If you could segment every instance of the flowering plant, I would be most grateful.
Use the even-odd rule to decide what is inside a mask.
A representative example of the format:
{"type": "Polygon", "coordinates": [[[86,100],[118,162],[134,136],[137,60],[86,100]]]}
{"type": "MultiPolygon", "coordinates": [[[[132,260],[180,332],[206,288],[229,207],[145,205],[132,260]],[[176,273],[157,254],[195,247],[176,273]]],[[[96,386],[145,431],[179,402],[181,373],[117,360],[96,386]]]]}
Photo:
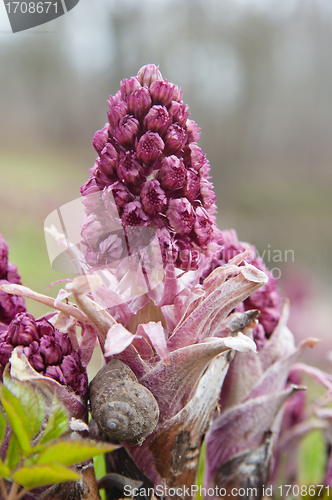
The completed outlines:
{"type": "MultiPolygon", "coordinates": [[[[278,455],[278,440],[281,433],[293,430],[286,413],[296,411],[287,404],[293,401],[302,408],[302,388],[291,369],[304,349],[315,345],[316,339],[308,339],[296,349],[293,337],[286,324],[288,307],[279,295],[276,282],[252,246],[239,242],[234,231],[220,231],[216,225],[215,197],[209,175],[209,163],[198,145],[199,129],[189,117],[188,107],[183,103],[181,90],[163,78],[157,66],[147,65],[140,69],[136,77],[121,81],[121,88],[109,101],[108,123],[94,135],[93,144],[98,157],[81,191],[84,210],[80,242],[70,243],[70,234],[62,235],[56,226],[48,229],[78,269],[80,274],[61,291],[55,300],[22,287],[16,270],[8,261],[8,247],[0,239],[0,322],[0,367],[10,391],[13,383],[26,384],[36,397],[44,400],[47,427],[51,419],[53,396],[75,422],[67,432],[84,432],[98,440],[116,442],[120,446],[106,455],[108,473],[99,484],[109,496],[127,493],[123,486],[139,480],[139,485],[180,490],[189,497],[186,487],[195,484],[203,440],[206,444],[205,487],[219,486],[227,497],[233,487],[254,486],[262,499],[265,484],[272,475],[278,455]],[[88,386],[86,369],[97,341],[106,364],[88,386]],[[23,296],[43,302],[56,311],[37,320],[25,310],[23,296]],[[92,417],[87,428],[87,415],[90,408],[92,417]],[[69,297],[75,299],[76,305],[69,303],[69,297]]],[[[6,434],[18,436],[6,406],[11,397],[4,388],[2,404],[11,427],[6,434]]],[[[5,478],[26,486],[17,471],[11,476],[8,468],[5,478]]],[[[3,442],[2,456],[8,456],[8,439],[3,442]]],[[[93,455],[87,453],[76,457],[81,461],[93,455]]],[[[6,484],[2,483],[3,494],[6,499],[6,484]]]]}

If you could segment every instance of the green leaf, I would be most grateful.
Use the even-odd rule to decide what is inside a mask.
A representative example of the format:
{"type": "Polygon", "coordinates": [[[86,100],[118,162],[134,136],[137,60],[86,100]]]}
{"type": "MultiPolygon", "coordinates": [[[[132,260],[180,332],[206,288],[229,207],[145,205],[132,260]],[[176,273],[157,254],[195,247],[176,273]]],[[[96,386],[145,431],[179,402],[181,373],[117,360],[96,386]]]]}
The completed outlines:
{"type": "Polygon", "coordinates": [[[322,480],[324,477],[327,458],[326,451],[326,446],[323,435],[322,430],[314,430],[302,439],[299,449],[298,458],[299,480],[299,484],[321,484],[322,480]]]}
{"type": "Polygon", "coordinates": [[[8,467],[1,462],[0,465],[0,478],[4,477],[8,477],[9,476],[11,471],[10,470],[8,467]]]}
{"type": "Polygon", "coordinates": [[[54,462],[58,462],[64,465],[68,466],[79,463],[86,460],[113,450],[117,447],[115,445],[101,444],[88,440],[62,440],[42,450],[37,460],[37,464],[46,464],[54,462]]]}
{"type": "Polygon", "coordinates": [[[203,483],[204,481],[204,467],[206,451],[206,444],[204,441],[201,448],[199,466],[197,474],[197,484],[200,488],[198,493],[197,491],[196,500],[204,499],[203,498],[203,497],[199,492],[201,492],[204,485],[203,483]]]}
{"type": "Polygon", "coordinates": [[[12,477],[14,481],[25,488],[29,489],[44,486],[50,484],[58,483],[68,481],[78,480],[80,475],[60,465],[53,464],[51,465],[38,465],[30,467],[24,467],[15,472],[12,477]]]}
{"type": "Polygon", "coordinates": [[[39,442],[39,444],[45,443],[58,437],[68,430],[69,426],[69,421],[68,416],[66,412],[59,402],[57,398],[54,398],[53,400],[51,409],[47,425],[39,442]]]}
{"type": "Polygon", "coordinates": [[[1,443],[4,437],[6,426],[7,421],[6,420],[1,410],[0,411],[0,443],[1,443]]]}
{"type": "Polygon", "coordinates": [[[15,470],[20,458],[19,448],[19,444],[17,438],[15,434],[11,434],[8,447],[7,452],[5,463],[11,471],[15,470]]]}
{"type": "MultiPolygon", "coordinates": [[[[107,472],[106,469],[105,457],[103,455],[99,455],[99,456],[93,458],[94,467],[96,479],[100,479],[105,476],[107,472]]],[[[106,494],[104,489],[100,489],[102,490],[99,490],[99,493],[101,500],[106,500],[106,494]]]]}
{"type": "Polygon", "coordinates": [[[31,436],[34,437],[38,432],[43,420],[45,411],[43,401],[39,393],[35,390],[27,383],[11,377],[9,373],[8,364],[3,375],[4,384],[15,397],[19,400],[23,407],[26,415],[28,416],[31,436]]]}
{"type": "Polygon", "coordinates": [[[23,407],[16,397],[11,394],[9,390],[6,387],[2,386],[0,388],[0,399],[7,416],[10,425],[18,440],[20,448],[25,455],[29,455],[31,452],[30,440],[31,438],[30,423],[28,418],[25,413],[23,407]]]}
{"type": "Polygon", "coordinates": [[[106,470],[106,466],[105,459],[103,455],[100,455],[93,458],[94,465],[95,475],[97,479],[101,479],[102,477],[106,475],[107,471],[106,470]]]}

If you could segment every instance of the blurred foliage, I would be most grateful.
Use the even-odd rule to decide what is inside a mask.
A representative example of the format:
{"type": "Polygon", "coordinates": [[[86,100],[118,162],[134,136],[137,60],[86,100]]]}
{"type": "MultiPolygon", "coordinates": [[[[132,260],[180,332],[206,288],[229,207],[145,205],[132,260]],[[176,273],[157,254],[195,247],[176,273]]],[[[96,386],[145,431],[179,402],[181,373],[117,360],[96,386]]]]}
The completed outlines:
{"type": "Polygon", "coordinates": [[[0,97],[2,132],[0,140],[2,174],[1,229],[13,244],[19,242],[17,219],[31,232],[30,221],[41,230],[41,221],[54,209],[78,195],[78,188],[87,176],[87,169],[93,165],[95,154],[90,144],[94,132],[107,121],[107,96],[118,91],[120,79],[136,74],[139,67],[148,62],[159,63],[164,76],[180,85],[193,117],[202,129],[200,144],[211,163],[219,210],[220,228],[236,227],[241,240],[253,242],[262,252],[270,243],[271,248],[294,250],[296,262],[307,264],[326,286],[330,286],[332,274],[329,256],[332,250],[332,234],[329,230],[331,213],[332,155],[330,132],[332,125],[332,61],[330,55],[332,36],[332,10],[329,0],[268,0],[264,2],[220,0],[172,0],[156,2],[144,0],[138,4],[130,0],[97,0],[93,5],[82,2],[63,18],[15,37],[3,36],[0,43],[1,90],[0,97]]]}
{"type": "Polygon", "coordinates": [[[307,485],[323,483],[322,482],[324,478],[327,458],[326,449],[326,444],[322,432],[319,430],[315,430],[309,434],[301,441],[298,452],[298,456],[299,484],[307,485]]]}

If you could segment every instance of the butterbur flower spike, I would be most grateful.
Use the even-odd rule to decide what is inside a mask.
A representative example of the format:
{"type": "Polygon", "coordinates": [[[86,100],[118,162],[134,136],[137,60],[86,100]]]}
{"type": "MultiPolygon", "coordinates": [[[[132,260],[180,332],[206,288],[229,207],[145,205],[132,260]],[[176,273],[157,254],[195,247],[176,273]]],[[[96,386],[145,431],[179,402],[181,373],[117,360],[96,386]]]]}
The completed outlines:
{"type": "MultiPolygon", "coordinates": [[[[86,410],[87,380],[85,369],[98,339],[106,364],[90,385],[91,429],[101,439],[117,439],[123,447],[108,457],[113,473],[123,473],[122,463],[117,467],[117,457],[134,462],[135,480],[139,475],[144,484],[175,489],[195,485],[202,443],[206,435],[205,483],[207,487],[224,487],[230,495],[233,487],[256,487],[258,500],[273,467],[274,458],[286,403],[302,392],[292,369],[304,348],[315,346],[316,339],[309,339],[296,348],[292,334],[287,327],[288,307],[279,296],[276,282],[253,246],[238,241],[235,231],[220,231],[216,225],[215,196],[209,174],[210,167],[205,155],[198,145],[199,130],[182,99],[182,90],[162,77],[157,66],[150,64],[141,68],[135,76],[121,82],[119,91],[109,98],[108,122],[95,134],[92,144],[98,155],[87,182],[81,187],[84,216],[81,232],[82,242],[70,253],[83,271],[54,300],[19,285],[8,262],[8,248],[0,238],[0,292],[9,300],[16,294],[33,298],[61,311],[52,317],[36,320],[22,308],[14,319],[15,304],[0,316],[0,362],[3,369],[9,360],[17,377],[27,376],[30,382],[49,386],[72,406],[72,415],[80,419],[86,410]],[[74,333],[77,323],[83,328],[80,344],[74,333]],[[78,307],[61,301],[73,297],[78,307]]],[[[66,237],[50,230],[62,244],[66,237]]]]}
{"type": "Polygon", "coordinates": [[[165,266],[167,250],[172,248],[172,260],[175,267],[185,271],[198,269],[199,258],[182,258],[183,248],[183,235],[188,235],[185,254],[198,254],[200,257],[215,252],[220,246],[221,235],[217,228],[212,214],[215,197],[210,183],[207,184],[209,165],[203,153],[195,141],[199,136],[193,132],[193,122],[188,119],[188,109],[182,101],[182,93],[177,86],[163,79],[159,70],[153,65],[148,65],[139,70],[137,77],[121,81],[121,92],[110,98],[109,125],[96,133],[93,144],[99,155],[89,180],[81,188],[82,196],[89,196],[93,185],[100,193],[101,203],[97,212],[87,207],[86,214],[87,218],[82,230],[83,241],[87,248],[88,261],[107,265],[107,260],[101,261],[103,241],[109,235],[102,194],[107,189],[112,191],[117,209],[123,226],[145,226],[156,230],[161,227],[168,232],[167,247],[164,239],[159,240],[163,247],[162,255],[165,266]],[[97,219],[104,230],[104,236],[99,235],[97,247],[91,226],[96,224],[97,219]],[[118,191],[120,186],[128,194],[119,198],[118,191]]]}

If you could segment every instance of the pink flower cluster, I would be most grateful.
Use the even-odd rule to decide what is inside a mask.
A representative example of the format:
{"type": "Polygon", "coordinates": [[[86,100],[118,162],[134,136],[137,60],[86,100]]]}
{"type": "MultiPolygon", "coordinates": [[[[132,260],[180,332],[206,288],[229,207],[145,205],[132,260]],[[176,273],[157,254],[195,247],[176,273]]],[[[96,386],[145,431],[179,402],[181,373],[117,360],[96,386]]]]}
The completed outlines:
{"type": "MultiPolygon", "coordinates": [[[[26,311],[25,304],[23,297],[8,294],[0,290],[0,325],[2,323],[8,325],[15,316],[18,313],[26,311]]],[[[20,276],[18,275],[17,268],[15,265],[8,261],[8,246],[0,233],[0,285],[10,283],[20,284],[20,276]]]]}
{"type": "Polygon", "coordinates": [[[175,85],[164,79],[156,66],[151,64],[141,68],[136,76],[121,82],[121,89],[109,101],[108,123],[94,135],[93,145],[99,155],[90,173],[90,179],[80,188],[83,196],[99,193],[93,197],[94,204],[86,200],[87,219],[82,229],[83,241],[87,247],[86,260],[93,267],[110,264],[110,256],[117,249],[120,253],[121,241],[111,233],[109,222],[110,212],[114,215],[114,204],[123,229],[129,226],[143,226],[153,228],[160,241],[163,259],[171,259],[177,268],[187,271],[197,269],[201,254],[212,254],[220,248],[221,235],[215,224],[215,197],[209,177],[209,163],[196,142],[199,137],[199,130],[195,122],[189,119],[188,106],[182,102],[182,91],[175,85]]]}
{"type": "Polygon", "coordinates": [[[61,384],[68,387],[82,397],[85,398],[87,394],[88,381],[86,371],[82,366],[79,353],[73,347],[68,334],[62,333],[44,318],[36,320],[30,313],[21,313],[16,315],[15,319],[9,325],[8,330],[0,334],[0,378],[5,367],[8,362],[15,347],[21,346],[23,352],[32,367],[39,373],[55,380],[61,384]]]}

